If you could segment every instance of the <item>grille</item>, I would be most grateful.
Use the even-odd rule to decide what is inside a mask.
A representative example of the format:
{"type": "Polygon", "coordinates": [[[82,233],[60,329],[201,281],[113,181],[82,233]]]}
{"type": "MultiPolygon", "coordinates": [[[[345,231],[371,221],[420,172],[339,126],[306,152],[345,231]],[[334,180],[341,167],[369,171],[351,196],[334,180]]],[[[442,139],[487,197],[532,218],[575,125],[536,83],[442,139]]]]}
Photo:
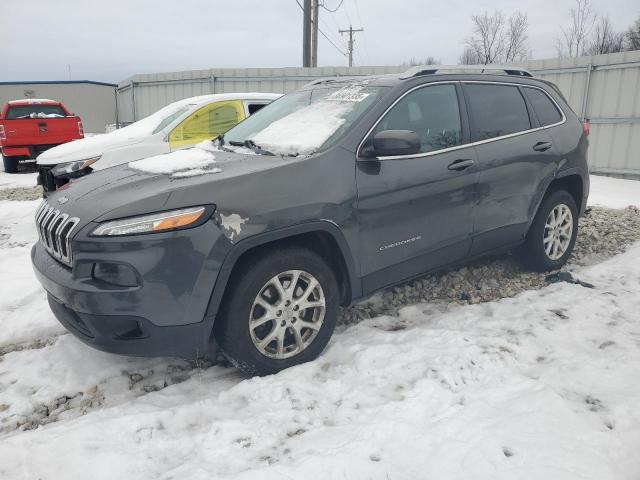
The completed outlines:
{"type": "Polygon", "coordinates": [[[67,214],[60,211],[51,206],[48,202],[43,201],[37,211],[35,216],[39,239],[44,248],[55,258],[70,267],[72,263],[72,252],[70,246],[71,234],[80,221],[78,217],[71,217],[67,214]]]}

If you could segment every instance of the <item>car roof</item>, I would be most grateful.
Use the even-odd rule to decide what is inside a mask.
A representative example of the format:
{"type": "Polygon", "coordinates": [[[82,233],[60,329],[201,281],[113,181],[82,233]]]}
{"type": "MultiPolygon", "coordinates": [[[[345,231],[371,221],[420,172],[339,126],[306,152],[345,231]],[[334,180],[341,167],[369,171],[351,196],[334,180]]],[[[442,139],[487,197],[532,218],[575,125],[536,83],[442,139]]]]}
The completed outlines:
{"type": "Polygon", "coordinates": [[[188,105],[194,105],[199,106],[210,103],[219,101],[240,100],[267,100],[272,101],[282,96],[284,94],[275,93],[248,92],[250,93],[233,93],[213,94],[197,96],[178,100],[178,102],[188,105]]]}
{"type": "Polygon", "coordinates": [[[19,99],[8,101],[7,103],[12,106],[18,106],[36,104],[41,104],[60,105],[61,102],[49,99],[38,99],[27,98],[23,99],[19,99]]]}
{"type": "Polygon", "coordinates": [[[335,84],[357,82],[363,82],[373,86],[393,86],[416,79],[438,80],[445,76],[449,79],[471,78],[475,80],[491,77],[501,77],[503,82],[506,76],[511,80],[523,79],[540,80],[533,76],[530,71],[522,67],[510,65],[417,65],[399,73],[358,76],[344,76],[319,78],[308,83],[305,87],[312,87],[324,84],[335,84]]]}

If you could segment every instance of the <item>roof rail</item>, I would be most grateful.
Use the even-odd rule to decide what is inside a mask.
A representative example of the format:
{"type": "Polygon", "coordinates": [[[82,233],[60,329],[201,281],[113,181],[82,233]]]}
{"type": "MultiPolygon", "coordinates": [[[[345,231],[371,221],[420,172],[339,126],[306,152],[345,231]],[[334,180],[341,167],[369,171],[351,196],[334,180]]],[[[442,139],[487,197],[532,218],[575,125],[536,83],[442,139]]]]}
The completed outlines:
{"type": "Polygon", "coordinates": [[[458,73],[476,73],[487,74],[510,75],[518,76],[533,77],[530,71],[524,68],[510,65],[418,65],[410,68],[400,75],[400,79],[406,79],[418,76],[435,74],[458,73]]]}

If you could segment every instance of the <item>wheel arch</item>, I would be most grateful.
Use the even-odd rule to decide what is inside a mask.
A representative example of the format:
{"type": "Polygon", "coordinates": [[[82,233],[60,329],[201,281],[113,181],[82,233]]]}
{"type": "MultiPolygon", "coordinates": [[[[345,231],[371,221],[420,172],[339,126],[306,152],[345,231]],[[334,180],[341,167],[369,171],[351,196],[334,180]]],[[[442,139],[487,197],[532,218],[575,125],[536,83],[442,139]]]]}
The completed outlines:
{"type": "Polygon", "coordinates": [[[545,192],[545,196],[554,191],[562,189],[571,194],[575,201],[579,214],[581,214],[584,210],[585,204],[584,206],[585,201],[584,194],[585,188],[583,179],[581,175],[577,173],[569,173],[558,177],[557,177],[551,181],[545,192]]]}
{"type": "Polygon", "coordinates": [[[305,223],[280,229],[270,231],[247,238],[234,245],[224,259],[207,306],[205,317],[213,322],[221,304],[232,275],[239,263],[254,255],[259,254],[263,249],[281,246],[297,245],[308,248],[321,255],[335,272],[339,285],[342,305],[347,305],[355,298],[361,297],[361,283],[356,270],[349,246],[341,230],[335,223],[328,221],[318,221],[305,223]]]}
{"type": "Polygon", "coordinates": [[[586,206],[585,192],[588,192],[588,183],[586,186],[582,172],[578,169],[567,169],[558,173],[547,180],[541,187],[532,211],[527,228],[525,233],[525,237],[531,227],[541,205],[544,199],[552,192],[561,189],[568,191],[574,199],[580,216],[583,214],[586,206]]]}

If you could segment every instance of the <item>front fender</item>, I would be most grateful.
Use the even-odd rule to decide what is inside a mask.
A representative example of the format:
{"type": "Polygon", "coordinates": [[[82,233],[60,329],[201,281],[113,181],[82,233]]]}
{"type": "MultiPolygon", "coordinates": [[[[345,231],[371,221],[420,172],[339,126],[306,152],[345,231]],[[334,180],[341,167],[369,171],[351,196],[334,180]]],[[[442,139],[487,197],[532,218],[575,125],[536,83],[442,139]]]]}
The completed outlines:
{"type": "Polygon", "coordinates": [[[333,222],[329,220],[320,220],[318,221],[307,222],[270,231],[248,237],[234,244],[225,257],[221,267],[210,298],[205,319],[212,327],[232,272],[241,256],[250,249],[276,241],[285,239],[305,233],[324,232],[330,234],[338,246],[346,267],[351,295],[350,301],[362,295],[362,288],[360,279],[357,275],[354,260],[347,242],[340,228],[333,222]]]}

